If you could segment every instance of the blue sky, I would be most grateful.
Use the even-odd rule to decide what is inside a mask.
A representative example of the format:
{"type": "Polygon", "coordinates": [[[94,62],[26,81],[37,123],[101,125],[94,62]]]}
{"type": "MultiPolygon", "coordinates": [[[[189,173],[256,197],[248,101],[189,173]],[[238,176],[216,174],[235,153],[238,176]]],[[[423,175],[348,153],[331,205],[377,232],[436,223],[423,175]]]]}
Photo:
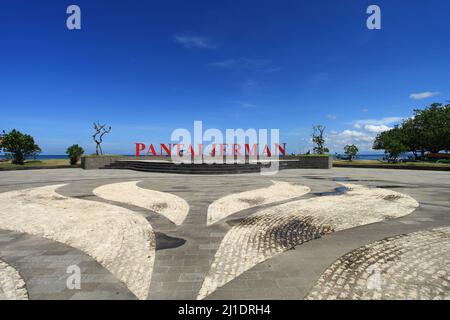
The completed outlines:
{"type": "Polygon", "coordinates": [[[298,0],[218,1],[205,0],[117,1],[17,1],[2,2],[0,13],[0,129],[10,130],[14,128],[34,135],[44,154],[62,154],[69,145],[79,143],[90,153],[95,149],[91,141],[92,121],[99,120],[113,126],[112,133],[105,139],[104,150],[108,153],[133,153],[135,142],[169,142],[172,130],[182,127],[191,129],[195,120],[202,120],[206,128],[280,128],[281,142],[288,142],[288,152],[306,152],[310,147],[311,126],[321,123],[327,127],[328,145],[332,151],[341,152],[345,143],[356,143],[364,151],[370,150],[371,141],[377,132],[391,127],[402,118],[411,116],[413,109],[450,99],[449,73],[450,67],[450,25],[448,21],[450,2],[446,0],[391,1],[328,0],[302,1],[298,0]],[[71,4],[80,5],[82,13],[82,30],[70,31],[66,28],[66,7],[71,4]],[[379,5],[382,13],[382,30],[368,30],[366,26],[366,8],[373,3],[379,5]]]}

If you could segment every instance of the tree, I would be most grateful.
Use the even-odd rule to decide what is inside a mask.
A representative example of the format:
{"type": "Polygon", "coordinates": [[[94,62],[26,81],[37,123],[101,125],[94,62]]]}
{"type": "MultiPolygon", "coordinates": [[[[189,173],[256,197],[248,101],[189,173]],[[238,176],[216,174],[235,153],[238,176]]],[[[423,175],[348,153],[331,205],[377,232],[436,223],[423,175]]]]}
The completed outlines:
{"type": "Polygon", "coordinates": [[[399,141],[394,140],[389,143],[388,148],[385,152],[387,151],[390,159],[394,159],[395,163],[396,162],[399,156],[403,153],[408,151],[407,147],[399,141]]]}
{"type": "Polygon", "coordinates": [[[96,144],[96,155],[103,155],[103,150],[102,152],[101,144],[103,141],[103,136],[111,132],[111,125],[108,129],[104,129],[106,125],[101,125],[98,120],[96,124],[94,121],[94,128],[95,132],[93,136],[93,139],[96,144]]]}
{"type": "Polygon", "coordinates": [[[2,131],[1,133],[0,131],[0,154],[2,151],[2,147],[3,135],[5,132],[6,131],[2,131]]]}
{"type": "Polygon", "coordinates": [[[417,159],[418,157],[418,153],[420,153],[423,159],[425,152],[427,148],[427,142],[424,138],[423,133],[424,129],[423,125],[413,118],[408,119],[403,121],[401,128],[401,137],[400,139],[405,146],[407,147],[408,151],[412,152],[417,159]]]}
{"type": "Polygon", "coordinates": [[[312,142],[316,145],[313,149],[314,153],[319,154],[324,154],[329,152],[329,149],[325,147],[325,143],[324,132],[326,128],[322,125],[318,125],[313,127],[312,142]]]}
{"type": "Polygon", "coordinates": [[[40,148],[35,142],[32,136],[20,132],[15,129],[14,128],[11,132],[7,133],[4,130],[1,138],[0,149],[4,151],[7,156],[8,157],[12,158],[12,162],[15,164],[24,164],[26,158],[31,156],[35,156],[41,152],[40,148]]]}
{"type": "Polygon", "coordinates": [[[388,153],[389,158],[396,159],[403,153],[409,151],[407,145],[406,147],[402,140],[403,136],[402,128],[396,127],[395,128],[381,133],[377,136],[375,140],[373,145],[373,149],[378,150],[384,150],[387,155],[388,153]]]}
{"type": "Polygon", "coordinates": [[[450,150],[450,104],[446,105],[435,103],[423,110],[415,110],[412,122],[416,131],[417,142],[419,142],[425,150],[433,153],[437,153],[443,150],[450,150]]]}
{"type": "Polygon", "coordinates": [[[345,154],[349,156],[350,161],[351,161],[355,158],[359,151],[358,147],[357,146],[353,144],[354,145],[346,145],[344,148],[345,154]]]}
{"type": "Polygon", "coordinates": [[[445,105],[438,103],[434,103],[429,107],[422,110],[414,110],[414,116],[408,119],[404,120],[400,126],[388,131],[384,132],[377,137],[374,144],[374,149],[385,149],[389,154],[392,150],[392,155],[406,151],[412,152],[417,157],[420,152],[422,159],[426,152],[438,153],[443,150],[447,151],[450,150],[450,104],[445,105]]]}
{"type": "Polygon", "coordinates": [[[80,158],[84,153],[84,149],[77,144],[75,144],[71,146],[66,150],[66,154],[69,156],[71,165],[76,165],[80,158]]]}

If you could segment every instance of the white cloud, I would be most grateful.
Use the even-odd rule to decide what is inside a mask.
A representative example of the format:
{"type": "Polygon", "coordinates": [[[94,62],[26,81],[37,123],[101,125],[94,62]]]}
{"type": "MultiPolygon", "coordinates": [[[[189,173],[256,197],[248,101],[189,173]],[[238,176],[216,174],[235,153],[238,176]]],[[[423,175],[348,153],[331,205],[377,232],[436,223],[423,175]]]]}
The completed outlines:
{"type": "Polygon", "coordinates": [[[339,133],[336,135],[344,139],[352,139],[357,141],[361,141],[370,142],[373,140],[373,136],[363,132],[352,130],[345,130],[340,133],[339,133]]]}
{"type": "MultiPolygon", "coordinates": [[[[367,152],[373,152],[372,146],[375,139],[378,134],[384,131],[389,130],[396,124],[400,123],[405,117],[385,117],[380,119],[364,119],[346,123],[351,126],[351,128],[338,131],[331,129],[326,132],[326,145],[330,150],[332,152],[342,153],[346,145],[355,144],[359,149],[360,153],[367,152]]],[[[309,130],[305,129],[301,130],[293,131],[287,133],[286,136],[298,136],[307,137],[306,140],[309,144],[302,146],[307,148],[312,149],[313,145],[312,146],[309,130]]]]}
{"type": "Polygon", "coordinates": [[[315,86],[315,85],[319,85],[323,83],[328,81],[330,78],[330,74],[326,72],[320,72],[313,74],[308,80],[309,84],[315,86]]]}
{"type": "Polygon", "coordinates": [[[333,114],[329,114],[328,113],[327,118],[331,120],[336,120],[337,118],[337,116],[333,114]]]}
{"type": "Polygon", "coordinates": [[[252,95],[259,94],[261,90],[261,88],[258,82],[254,80],[250,79],[249,79],[241,83],[241,87],[244,94],[248,95],[252,95]]]}
{"type": "Polygon", "coordinates": [[[291,136],[300,137],[300,140],[305,141],[309,141],[311,140],[310,136],[309,127],[308,129],[304,128],[294,128],[284,132],[285,135],[287,136],[291,136]]]}
{"type": "Polygon", "coordinates": [[[357,120],[353,122],[355,126],[357,124],[362,126],[367,125],[389,125],[396,124],[402,121],[404,119],[401,117],[384,117],[386,118],[378,119],[369,119],[357,120]]]}
{"type": "Polygon", "coordinates": [[[269,68],[272,62],[273,61],[266,59],[258,59],[240,58],[238,59],[229,59],[221,61],[209,63],[209,66],[221,68],[233,69],[237,69],[258,70],[267,69],[266,72],[275,72],[280,68],[269,68]]]}
{"type": "Polygon", "coordinates": [[[208,38],[199,36],[176,35],[175,35],[173,38],[175,42],[180,44],[187,48],[212,49],[217,48],[217,45],[211,42],[208,38]]]}
{"type": "Polygon", "coordinates": [[[365,113],[366,113],[370,110],[367,108],[363,108],[361,111],[365,113]]]}
{"type": "Polygon", "coordinates": [[[244,108],[255,108],[258,106],[252,103],[244,102],[243,102],[239,102],[240,106],[244,108]]]}
{"type": "Polygon", "coordinates": [[[232,59],[230,59],[226,60],[217,62],[209,63],[209,66],[224,68],[230,68],[236,65],[236,60],[232,59]]]}
{"type": "Polygon", "coordinates": [[[360,152],[371,151],[373,143],[377,135],[380,133],[391,129],[393,125],[402,121],[403,117],[385,117],[380,119],[369,119],[357,120],[351,123],[356,130],[349,129],[338,132],[331,132],[327,139],[327,143],[330,149],[334,151],[341,152],[346,145],[354,144],[358,146],[360,152]]]}
{"type": "Polygon", "coordinates": [[[439,92],[435,92],[425,91],[427,92],[414,93],[410,94],[410,98],[413,99],[418,100],[430,98],[436,96],[440,94],[439,92]]]}
{"type": "Polygon", "coordinates": [[[368,124],[364,126],[364,128],[365,130],[371,133],[375,133],[377,134],[392,129],[392,128],[385,125],[374,125],[368,124]]]}
{"type": "Polygon", "coordinates": [[[272,73],[277,72],[283,69],[281,68],[283,67],[272,67],[274,68],[270,68],[264,71],[267,73],[272,73]]]}
{"type": "Polygon", "coordinates": [[[328,147],[332,150],[336,152],[342,152],[345,146],[353,144],[357,145],[360,151],[367,151],[371,150],[372,146],[375,136],[371,133],[353,130],[345,130],[340,132],[330,134],[326,139],[328,147]]]}

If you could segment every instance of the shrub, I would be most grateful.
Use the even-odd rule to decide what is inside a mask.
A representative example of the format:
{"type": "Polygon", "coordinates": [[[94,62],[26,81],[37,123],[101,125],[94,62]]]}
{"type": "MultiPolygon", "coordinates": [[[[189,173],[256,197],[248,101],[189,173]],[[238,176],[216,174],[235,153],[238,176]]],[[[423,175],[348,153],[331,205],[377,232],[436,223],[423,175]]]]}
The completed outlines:
{"type": "Polygon", "coordinates": [[[351,162],[354,158],[355,158],[359,151],[358,147],[355,145],[346,145],[344,148],[345,153],[349,158],[351,162]]]}
{"type": "Polygon", "coordinates": [[[27,134],[24,134],[14,128],[10,133],[3,132],[1,139],[0,145],[0,149],[4,151],[7,158],[11,158],[13,164],[23,165],[27,157],[34,156],[38,155],[41,151],[40,147],[36,144],[33,137],[27,134]]]}
{"type": "Polygon", "coordinates": [[[80,158],[84,153],[84,151],[82,147],[81,147],[77,144],[76,144],[69,147],[66,152],[68,155],[70,159],[70,164],[72,165],[76,165],[80,158]]]}
{"type": "Polygon", "coordinates": [[[313,149],[315,154],[324,154],[329,152],[329,149],[325,147],[325,140],[324,135],[325,127],[321,125],[318,125],[313,127],[312,142],[316,145],[313,149]]]}

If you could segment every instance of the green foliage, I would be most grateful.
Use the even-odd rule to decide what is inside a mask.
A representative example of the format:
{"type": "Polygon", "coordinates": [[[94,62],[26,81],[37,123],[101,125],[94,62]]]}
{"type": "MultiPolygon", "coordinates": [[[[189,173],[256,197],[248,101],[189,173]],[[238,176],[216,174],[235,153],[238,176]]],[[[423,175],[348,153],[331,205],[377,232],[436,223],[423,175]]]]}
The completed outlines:
{"type": "Polygon", "coordinates": [[[323,153],[325,154],[301,154],[296,157],[332,157],[332,155],[327,153],[323,153]]]}
{"type": "Polygon", "coordinates": [[[319,154],[324,154],[329,152],[329,149],[325,147],[325,140],[324,135],[325,127],[321,125],[313,126],[312,142],[316,145],[313,149],[314,153],[319,154]]]}
{"type": "Polygon", "coordinates": [[[73,144],[75,145],[70,146],[66,151],[70,159],[70,164],[72,165],[76,165],[80,158],[84,153],[84,149],[77,144],[73,144]]]}
{"type": "Polygon", "coordinates": [[[91,155],[84,155],[81,157],[86,158],[91,158],[106,157],[121,158],[125,157],[123,155],[109,154],[98,155],[94,154],[89,154],[91,155]]]}
{"type": "Polygon", "coordinates": [[[402,134],[401,139],[402,143],[407,147],[408,151],[413,152],[417,157],[417,153],[421,153],[422,157],[425,152],[426,148],[426,141],[422,133],[423,129],[421,124],[420,126],[418,122],[411,118],[404,121],[402,125],[401,134],[402,134]]]}
{"type": "Polygon", "coordinates": [[[397,159],[401,154],[407,152],[408,150],[406,146],[399,141],[394,140],[390,142],[389,142],[387,150],[389,154],[389,157],[393,159],[397,159]]]}
{"type": "Polygon", "coordinates": [[[378,150],[384,150],[386,154],[388,154],[390,158],[396,159],[403,153],[409,151],[407,146],[403,142],[403,134],[402,130],[398,127],[381,133],[376,137],[373,147],[373,149],[378,150]]]}
{"type": "Polygon", "coordinates": [[[355,145],[346,145],[344,148],[345,154],[349,156],[351,162],[354,158],[355,158],[359,151],[358,147],[355,145]]]}
{"type": "Polygon", "coordinates": [[[403,152],[413,152],[416,156],[419,152],[423,156],[426,152],[437,153],[443,150],[450,151],[450,104],[446,105],[435,103],[423,110],[414,110],[414,117],[403,121],[402,125],[393,129],[379,134],[374,143],[373,149],[380,150],[382,149],[392,157],[397,156],[403,152]]]}
{"type": "Polygon", "coordinates": [[[450,104],[444,106],[443,104],[435,103],[428,108],[423,110],[415,110],[415,115],[413,121],[417,130],[417,135],[420,135],[420,140],[422,143],[425,150],[433,153],[437,153],[442,150],[450,150],[450,104]]]}
{"type": "Polygon", "coordinates": [[[1,137],[0,146],[0,150],[4,151],[7,157],[12,159],[12,163],[15,164],[23,165],[27,157],[34,156],[38,155],[41,151],[39,147],[35,142],[32,136],[24,134],[14,128],[11,132],[7,133],[4,130],[1,137]]]}

